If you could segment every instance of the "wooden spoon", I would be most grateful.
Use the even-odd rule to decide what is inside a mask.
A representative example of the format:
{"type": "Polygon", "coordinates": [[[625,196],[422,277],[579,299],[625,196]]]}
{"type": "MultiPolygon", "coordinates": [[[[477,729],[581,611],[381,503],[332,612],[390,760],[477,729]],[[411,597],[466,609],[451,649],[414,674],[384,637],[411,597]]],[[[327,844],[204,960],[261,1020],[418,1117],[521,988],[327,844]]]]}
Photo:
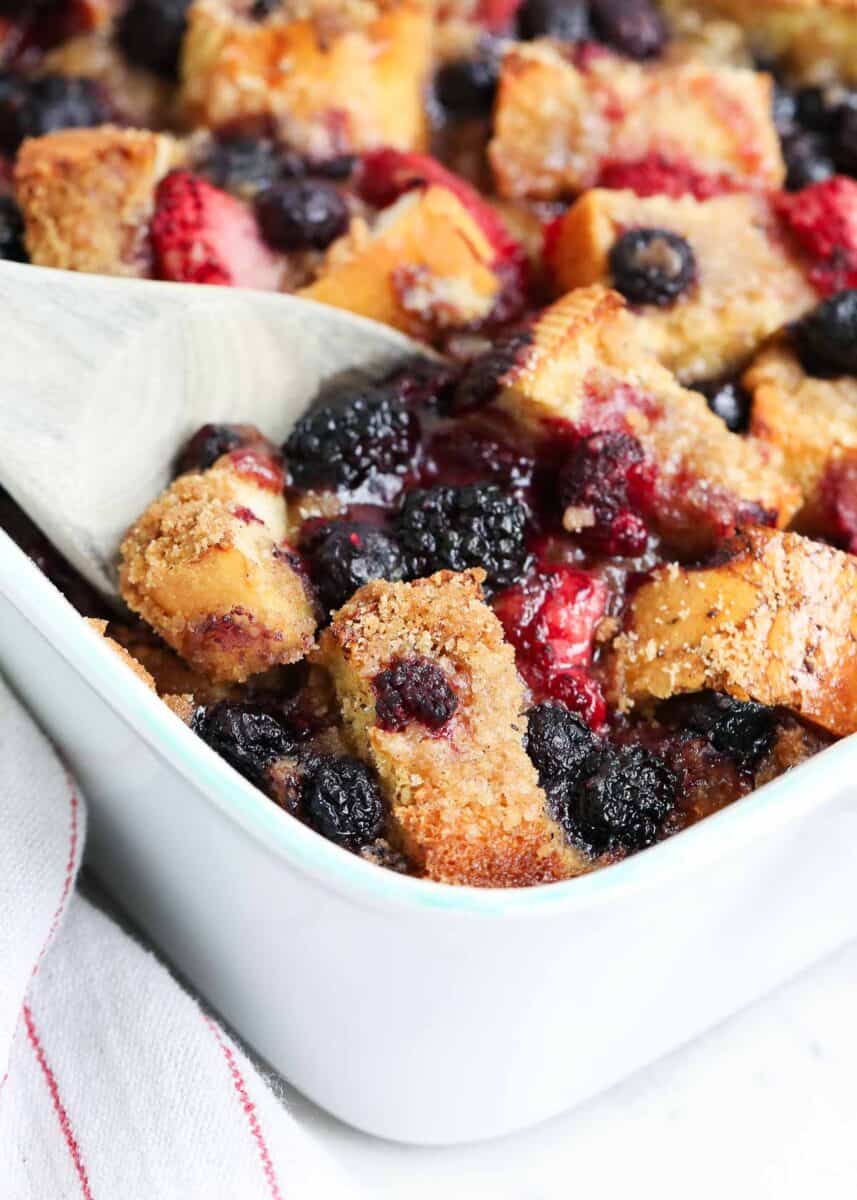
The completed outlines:
{"type": "Polygon", "coordinates": [[[345,311],[287,295],[85,275],[0,262],[0,326],[3,335],[0,374],[0,482],[75,567],[103,593],[116,594],[115,557],[123,532],[168,482],[177,449],[195,428],[208,421],[252,422],[276,442],[281,440],[324,382],[345,371],[360,369],[370,376],[426,349],[393,329],[345,311]]]}

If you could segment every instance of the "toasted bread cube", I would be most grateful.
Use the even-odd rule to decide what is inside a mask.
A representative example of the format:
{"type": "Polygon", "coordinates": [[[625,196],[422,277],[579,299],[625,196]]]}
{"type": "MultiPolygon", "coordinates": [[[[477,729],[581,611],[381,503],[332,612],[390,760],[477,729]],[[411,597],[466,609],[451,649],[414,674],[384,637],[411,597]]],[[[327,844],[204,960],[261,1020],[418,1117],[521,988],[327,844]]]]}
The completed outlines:
{"type": "Polygon", "coordinates": [[[384,322],[412,335],[429,338],[440,329],[469,324],[489,315],[502,285],[493,269],[496,253],[468,211],[447,188],[432,185],[424,190],[408,192],[380,215],[371,234],[360,221],[353,222],[351,231],[331,247],[318,280],[298,294],[384,322]]]}
{"type": "Polygon", "coordinates": [[[851,0],[705,0],[661,0],[678,33],[692,32],[704,18],[727,18],[743,28],[753,49],[768,60],[777,59],[790,75],[799,80],[818,83],[840,80],[852,83],[857,82],[857,7],[851,0]]]}
{"type": "Polygon", "coordinates": [[[713,566],[683,569],[673,565],[659,568],[633,596],[624,631],[613,644],[611,669],[616,700],[625,710],[641,702],[709,688],[771,706],[781,706],[835,734],[844,735],[857,730],[857,558],[796,534],[754,527],[739,534],[725,559],[721,556],[713,566]]]}
{"type": "Polygon", "coordinates": [[[800,492],[767,463],[755,442],[732,433],[709,409],[703,395],[684,388],[648,353],[640,321],[627,310],[619,294],[597,285],[576,290],[546,309],[532,329],[531,339],[501,379],[496,403],[529,429],[551,436],[560,421],[584,431],[612,430],[633,434],[657,469],[654,518],[662,535],[682,554],[700,553],[741,524],[771,521],[784,527],[800,503],[800,492]]]}
{"type": "Polygon", "coordinates": [[[795,526],[806,533],[829,534],[824,488],[828,470],[846,453],[857,451],[857,379],[847,376],[825,379],[807,375],[790,345],[779,343],[763,350],[742,378],[744,385],[752,395],[751,431],[760,442],[771,447],[780,470],[802,490],[805,502],[795,518],[795,526]]]}
{"type": "Polygon", "coordinates": [[[180,159],[178,143],[169,136],[141,130],[104,126],[92,129],[67,129],[23,142],[14,169],[15,192],[25,220],[26,244],[31,261],[37,265],[112,275],[147,276],[150,268],[147,240],[148,224],[153,210],[156,185],[180,159]]]}
{"type": "Polygon", "coordinates": [[[191,126],[219,127],[246,119],[269,118],[282,140],[310,157],[325,158],[387,145],[402,149],[420,149],[426,144],[427,124],[423,93],[431,68],[431,14],[426,0],[370,0],[360,5],[318,3],[305,6],[306,15],[295,19],[285,3],[260,21],[235,0],[194,0],[188,14],[188,29],[183,46],[181,109],[191,126]]]}
{"type": "Polygon", "coordinates": [[[84,622],[98,637],[102,639],[125,665],[129,667],[141,682],[152,691],[156,691],[155,679],[142,663],[129,652],[127,648],[109,636],[107,632],[108,624],[106,620],[94,618],[84,618],[84,622]]]}
{"type": "Polygon", "coordinates": [[[587,859],[569,844],[547,810],[546,799],[522,743],[525,728],[523,688],[516,671],[512,648],[504,642],[501,625],[481,596],[482,571],[468,571],[458,575],[447,571],[409,584],[371,583],[360,589],[336,615],[320,641],[320,658],[333,676],[347,734],[356,752],[376,768],[389,809],[392,838],[424,877],[442,882],[486,886],[520,886],[566,878],[586,869],[587,859]],[[394,662],[415,656],[426,658],[443,670],[457,698],[457,707],[441,732],[412,721],[398,731],[384,728],[377,722],[374,679],[394,662]]]}
{"type": "Polygon", "coordinates": [[[549,42],[514,46],[503,57],[489,156],[499,194],[511,198],[553,199],[595,186],[604,165],[639,160],[655,155],[690,163],[699,173],[726,176],[739,187],[776,188],[784,181],[784,166],[771,113],[771,80],[763,74],[740,68],[710,66],[698,61],[662,62],[644,66],[605,52],[591,55],[577,66],[549,42]]]}
{"type": "Polygon", "coordinates": [[[619,237],[629,229],[644,227],[668,230],[687,239],[697,264],[697,281],[668,308],[647,305],[637,308],[647,345],[660,361],[687,381],[711,379],[731,371],[748,360],[765,337],[817,304],[817,296],[798,263],[788,254],[768,202],[762,197],[736,193],[699,202],[690,196],[676,199],[659,196],[641,198],[629,191],[594,189],[578,200],[563,216],[549,257],[555,286],[559,292],[594,283],[612,284],[608,255],[619,237]]]}
{"type": "Polygon", "coordinates": [[[291,563],[286,543],[286,504],[281,492],[236,469],[228,456],[206,472],[182,475],[150,506],[126,536],[121,548],[120,589],[125,602],[195,669],[214,681],[241,681],[277,665],[293,662],[305,656],[312,646],[316,622],[313,601],[291,563]]]}

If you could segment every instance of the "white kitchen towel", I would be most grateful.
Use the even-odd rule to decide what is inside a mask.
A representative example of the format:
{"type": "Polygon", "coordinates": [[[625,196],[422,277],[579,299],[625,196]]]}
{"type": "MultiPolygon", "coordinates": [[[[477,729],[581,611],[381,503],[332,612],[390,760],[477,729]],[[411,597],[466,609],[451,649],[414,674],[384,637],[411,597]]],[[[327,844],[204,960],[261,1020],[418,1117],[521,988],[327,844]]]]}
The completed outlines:
{"type": "Polygon", "coordinates": [[[0,679],[0,1197],[5,1200],[301,1200],[351,1200],[356,1190],[295,1122],[239,1048],[153,956],[74,890],[85,837],[85,802],[51,747],[0,679]]]}

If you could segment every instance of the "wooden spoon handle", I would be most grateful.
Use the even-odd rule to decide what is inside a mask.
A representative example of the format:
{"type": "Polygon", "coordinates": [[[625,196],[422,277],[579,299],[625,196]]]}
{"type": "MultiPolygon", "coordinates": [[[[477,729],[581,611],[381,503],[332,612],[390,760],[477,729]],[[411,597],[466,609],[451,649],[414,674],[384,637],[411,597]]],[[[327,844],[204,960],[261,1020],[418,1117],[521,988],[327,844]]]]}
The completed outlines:
{"type": "Polygon", "coordinates": [[[5,263],[0,264],[0,326],[4,333],[0,365],[0,481],[85,576],[104,591],[114,590],[113,559],[123,531],[167,482],[170,463],[183,439],[205,421],[247,421],[279,441],[326,380],[357,366],[371,374],[420,350],[416,343],[393,330],[343,311],[286,295],[89,276],[5,263]]]}

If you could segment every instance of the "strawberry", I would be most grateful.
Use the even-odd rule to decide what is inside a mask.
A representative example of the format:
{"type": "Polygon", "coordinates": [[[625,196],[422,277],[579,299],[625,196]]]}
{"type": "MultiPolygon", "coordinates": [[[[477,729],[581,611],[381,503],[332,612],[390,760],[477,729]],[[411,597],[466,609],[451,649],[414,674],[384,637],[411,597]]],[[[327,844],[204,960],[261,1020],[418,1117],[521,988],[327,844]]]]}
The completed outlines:
{"type": "Polygon", "coordinates": [[[690,195],[700,201],[735,190],[735,183],[726,174],[708,174],[698,171],[688,162],[678,159],[669,159],[656,153],[643,158],[630,161],[608,161],[602,165],[598,182],[599,187],[614,189],[629,189],[641,197],[663,195],[673,198],[690,195]]]}
{"type": "Polygon", "coordinates": [[[526,286],[527,260],[523,246],[511,235],[500,217],[472,186],[430,156],[384,148],[364,154],[358,185],[364,200],[377,207],[387,207],[407,191],[432,185],[444,187],[451,191],[475,221],[496,253],[495,265],[505,267],[520,288],[526,286]]]}
{"type": "Polygon", "coordinates": [[[277,258],[262,241],[252,211],[238,200],[188,171],[178,170],[166,176],[158,186],[150,233],[156,277],[167,280],[276,290],[279,284],[280,268],[277,258]]]}
{"type": "Polygon", "coordinates": [[[844,176],[836,176],[793,193],[783,193],[774,198],[775,209],[802,248],[813,260],[809,270],[810,281],[822,294],[829,295],[841,290],[857,286],[857,182],[844,176]]]}

